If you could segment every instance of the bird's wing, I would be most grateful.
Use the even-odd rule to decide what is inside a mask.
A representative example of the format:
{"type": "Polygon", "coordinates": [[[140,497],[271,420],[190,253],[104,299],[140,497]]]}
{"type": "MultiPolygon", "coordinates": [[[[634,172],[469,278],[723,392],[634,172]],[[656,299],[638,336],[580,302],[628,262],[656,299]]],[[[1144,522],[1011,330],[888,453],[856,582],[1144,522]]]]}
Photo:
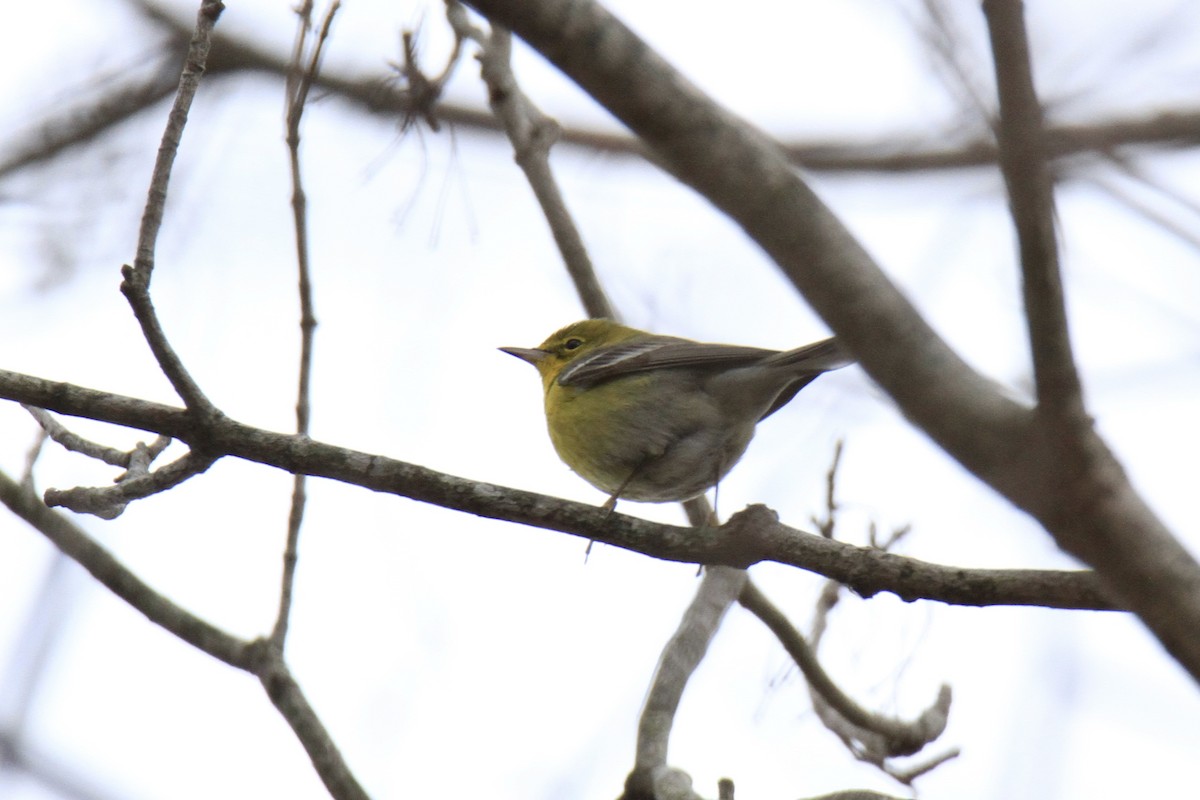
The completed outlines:
{"type": "Polygon", "coordinates": [[[779,352],[765,349],[730,345],[701,343],[673,337],[655,336],[646,339],[621,343],[600,349],[566,366],[559,375],[558,382],[562,385],[586,386],[629,374],[662,368],[691,367],[725,369],[754,364],[779,352]]]}

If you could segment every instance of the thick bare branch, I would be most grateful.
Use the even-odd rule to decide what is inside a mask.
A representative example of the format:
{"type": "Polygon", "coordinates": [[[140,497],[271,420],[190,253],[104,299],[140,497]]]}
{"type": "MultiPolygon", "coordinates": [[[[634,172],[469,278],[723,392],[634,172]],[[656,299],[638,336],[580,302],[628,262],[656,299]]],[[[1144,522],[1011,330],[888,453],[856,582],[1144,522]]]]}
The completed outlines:
{"type": "Polygon", "coordinates": [[[995,58],[1001,109],[1001,159],[1020,242],[1025,301],[1037,383],[1039,440],[1033,453],[1038,462],[1055,465],[1044,487],[1032,487],[1032,496],[1013,498],[1037,516],[1063,548],[1095,567],[1125,605],[1138,613],[1171,653],[1200,681],[1200,639],[1194,635],[1200,624],[1200,564],[1166,529],[1130,484],[1119,462],[1096,432],[1091,417],[1086,413],[1069,339],[1063,288],[1054,236],[1051,188],[1042,150],[1041,115],[1033,85],[1021,0],[985,0],[984,5],[995,58]]]}

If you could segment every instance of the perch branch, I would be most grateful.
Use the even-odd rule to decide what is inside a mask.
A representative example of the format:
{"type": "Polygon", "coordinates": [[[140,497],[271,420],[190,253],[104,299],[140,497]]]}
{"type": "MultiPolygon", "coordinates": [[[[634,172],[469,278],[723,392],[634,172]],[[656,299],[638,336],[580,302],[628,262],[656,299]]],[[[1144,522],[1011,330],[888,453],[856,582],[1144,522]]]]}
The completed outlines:
{"type": "Polygon", "coordinates": [[[288,471],[323,477],[478,515],[556,530],[669,560],[743,567],[765,560],[788,564],[840,581],[866,597],[887,590],[906,600],[927,599],[963,605],[1032,605],[1058,608],[1116,610],[1093,573],[1085,571],[966,569],[939,565],[842,543],[784,526],[765,506],[750,506],[721,526],[702,529],[659,524],[618,513],[608,514],[601,508],[461,478],[386,457],[343,448],[302,437],[259,429],[222,416],[209,426],[197,426],[188,410],[0,370],[0,397],[64,413],[172,436],[210,454],[233,456],[288,471]]]}

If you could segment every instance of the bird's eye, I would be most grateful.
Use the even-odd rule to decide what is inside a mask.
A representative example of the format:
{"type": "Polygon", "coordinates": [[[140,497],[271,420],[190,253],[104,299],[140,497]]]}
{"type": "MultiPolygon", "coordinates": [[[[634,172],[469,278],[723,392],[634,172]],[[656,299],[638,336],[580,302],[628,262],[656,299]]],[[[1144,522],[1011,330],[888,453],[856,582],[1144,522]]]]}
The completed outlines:
{"type": "Polygon", "coordinates": [[[583,345],[583,340],[576,338],[572,338],[567,340],[564,344],[564,348],[567,350],[574,350],[583,345]]]}

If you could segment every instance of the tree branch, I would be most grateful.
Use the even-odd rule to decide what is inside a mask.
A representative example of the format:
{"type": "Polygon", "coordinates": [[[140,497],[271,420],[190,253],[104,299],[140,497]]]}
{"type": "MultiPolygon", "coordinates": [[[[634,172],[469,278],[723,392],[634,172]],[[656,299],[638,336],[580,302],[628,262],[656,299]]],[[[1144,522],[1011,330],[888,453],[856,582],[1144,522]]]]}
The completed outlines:
{"type": "Polygon", "coordinates": [[[68,519],[49,508],[30,490],[0,471],[0,502],[43,534],[60,550],[82,566],[100,583],[153,622],[194,647],[233,667],[249,671],[252,660],[249,650],[251,643],[233,636],[192,614],[157,592],[133,573],[68,519]]]}
{"type": "Polygon", "coordinates": [[[983,7],[991,39],[1000,104],[999,139],[1001,169],[1004,176],[1019,245],[1026,317],[1029,329],[1039,412],[1053,415],[1063,424],[1080,424],[1084,415],[1080,382],[1072,354],[1055,232],[1053,191],[1044,153],[1041,109],[1034,89],[1031,63],[1020,0],[985,0],[983,7]]]}
{"type": "MultiPolygon", "coordinates": [[[[289,78],[286,84],[286,137],[292,186],[292,205],[297,261],[301,341],[296,406],[296,434],[307,437],[310,426],[310,391],[315,330],[317,326],[312,286],[308,230],[307,199],[303,186],[300,153],[300,127],[309,92],[318,75],[323,48],[340,5],[339,0],[332,0],[309,54],[307,48],[311,27],[312,2],[305,2],[298,10],[298,29],[289,78]],[[307,52],[308,63],[303,63],[307,52]]],[[[280,589],[280,603],[270,641],[282,652],[288,630],[298,556],[298,544],[306,503],[306,476],[297,473],[293,478],[293,489],[288,520],[280,589]]]]}
{"type": "Polygon", "coordinates": [[[330,795],[337,800],[368,800],[368,795],[350,770],[332,738],[303,693],[283,658],[282,653],[271,639],[259,639],[254,644],[254,671],[271,701],[293,730],[330,795]]]}
{"type": "Polygon", "coordinates": [[[65,490],[47,489],[44,496],[45,503],[52,507],[63,507],[76,512],[92,514],[106,520],[116,519],[122,513],[130,501],[145,498],[168,490],[204,472],[212,465],[216,457],[191,451],[172,462],[150,472],[138,475],[127,473],[115,485],[100,487],[75,487],[65,490]]]}
{"type": "Polygon", "coordinates": [[[1121,465],[1097,433],[1083,403],[1080,381],[1071,350],[1064,297],[1053,227],[1053,201],[1042,150],[1040,110],[1034,90],[1021,0],[986,0],[983,4],[992,42],[1001,102],[1001,160],[1020,243],[1025,302],[1037,382],[1039,440],[1033,454],[1040,463],[1053,465],[1053,472],[1043,475],[1048,484],[1022,504],[1052,532],[1061,547],[1094,567],[1123,604],[1136,612],[1195,679],[1200,681],[1200,638],[1194,634],[1200,624],[1200,568],[1192,554],[1177,541],[1133,489],[1121,465]]]}
{"type": "Polygon", "coordinates": [[[455,0],[447,3],[447,17],[459,38],[472,38],[480,47],[481,75],[488,88],[489,103],[513,147],[515,160],[525,175],[548,223],[565,265],[588,316],[615,319],[615,312],[595,273],[595,269],[578,228],[566,205],[565,199],[550,167],[549,158],[550,150],[562,133],[556,121],[542,113],[520,88],[511,67],[511,32],[495,25],[488,36],[467,22],[465,9],[455,0]]]}
{"type": "Polygon", "coordinates": [[[397,460],[327,444],[304,437],[262,430],[222,417],[205,426],[196,425],[187,410],[0,370],[0,396],[67,414],[169,435],[215,456],[229,455],[296,473],[328,478],[465,512],[563,532],[668,560],[743,568],[764,560],[788,564],[840,581],[866,597],[887,590],[906,600],[927,599],[963,605],[1035,605],[1056,608],[1111,610],[1117,608],[1104,594],[1094,573],[1030,570],[979,570],[948,567],[845,544],[784,526],[764,506],[751,506],[720,527],[703,529],[659,524],[596,507],[449,475],[397,460]]]}
{"type": "Polygon", "coordinates": [[[176,94],[162,138],[153,170],[138,237],[134,264],[123,268],[121,289],[141,326],[146,340],[165,375],[187,406],[205,418],[219,413],[184,368],[181,361],[167,340],[149,296],[149,288],[154,268],[156,243],[163,219],[170,175],[186,124],[191,105],[206,67],[213,29],[224,7],[222,0],[202,0],[176,94]]]}
{"type": "MultiPolygon", "coordinates": [[[[946,725],[951,699],[951,687],[942,685],[936,702],[913,723],[887,718],[862,709],[841,691],[824,671],[817,658],[817,650],[827,627],[829,613],[839,600],[843,584],[828,579],[817,600],[810,638],[806,640],[760,592],[749,586],[739,601],[762,619],[776,635],[800,668],[807,681],[815,712],[824,725],[840,739],[855,758],[872,765],[899,782],[911,786],[915,779],[958,755],[957,747],[917,764],[899,768],[891,762],[895,756],[913,754],[940,736],[946,725]]],[[[826,477],[825,511],[822,517],[812,517],[823,538],[833,540],[837,521],[836,479],[843,449],[839,440],[826,477]]],[[[871,522],[869,540],[871,549],[886,553],[912,529],[908,526],[897,528],[882,542],[877,535],[875,525],[871,522]]]]}
{"type": "MultiPolygon", "coordinates": [[[[47,489],[45,496],[47,505],[65,507],[78,513],[90,513],[107,520],[114,519],[122,514],[130,500],[144,498],[173,487],[206,470],[212,460],[190,452],[174,462],[152,472],[150,466],[172,441],[170,437],[160,436],[149,447],[140,441],[130,451],[120,451],[88,440],[68,430],[43,409],[25,404],[25,409],[33,416],[47,436],[66,449],[112,465],[125,467],[126,471],[117,478],[115,486],[93,487],[77,487],[66,490],[47,489]]],[[[31,474],[36,451],[31,454],[26,473],[31,474]]]]}
{"type": "Polygon", "coordinates": [[[882,758],[915,754],[942,735],[947,723],[951,699],[950,687],[943,685],[935,703],[916,720],[907,722],[868,711],[843,692],[822,667],[813,648],[780,610],[774,606],[752,582],[747,582],[737,599],[740,604],[756,616],[771,630],[800,669],[812,690],[846,722],[855,729],[855,738],[861,741],[869,738],[878,741],[873,747],[882,758]]]}
{"type": "Polygon", "coordinates": [[[0,472],[0,502],[41,532],[60,550],[83,567],[99,582],[151,621],[196,648],[231,666],[257,676],[271,699],[306,750],[318,774],[334,798],[341,800],[364,800],[367,796],[349,769],[330,736],[289,671],[279,648],[267,639],[249,641],[238,638],[194,615],[155,591],[69,520],[44,505],[33,491],[0,472]]]}
{"type": "Polygon", "coordinates": [[[684,614],[676,631],[664,648],[639,721],[635,765],[626,781],[624,796],[629,799],[662,797],[657,785],[669,771],[667,763],[668,742],[680,700],[690,678],[700,664],[727,611],[748,582],[748,575],[744,570],[710,566],[706,571],[695,596],[684,614]]]}
{"type": "MultiPolygon", "coordinates": [[[[94,140],[96,136],[170,95],[178,83],[177,53],[186,48],[190,32],[177,18],[145,0],[130,0],[131,6],[168,35],[155,57],[162,64],[145,73],[123,75],[102,94],[81,98],[74,107],[56,108],[54,116],[37,123],[35,132],[5,144],[0,162],[0,178],[46,161],[94,140]]],[[[826,141],[785,141],[782,147],[791,162],[813,172],[903,173],[974,168],[998,163],[998,148],[991,136],[965,136],[955,129],[922,136],[893,130],[873,140],[854,141],[852,136],[833,137],[826,141]]],[[[1184,109],[1173,111],[1129,112],[1124,115],[1080,124],[1050,124],[1044,133],[1047,157],[1058,159],[1090,153],[1105,157],[1118,148],[1177,148],[1200,144],[1200,111],[1184,109]]],[[[390,87],[386,76],[350,76],[321,74],[317,85],[326,92],[337,95],[371,113],[394,115],[404,119],[427,112],[428,98],[390,87]]],[[[287,60],[266,49],[225,34],[216,35],[208,62],[208,76],[229,76],[257,72],[283,77],[288,73],[287,60]]],[[[561,135],[562,143],[612,155],[646,157],[646,147],[636,138],[622,133],[565,125],[561,135]]],[[[499,132],[502,126],[489,111],[452,103],[438,104],[437,119],[472,131],[499,132]]]]}

